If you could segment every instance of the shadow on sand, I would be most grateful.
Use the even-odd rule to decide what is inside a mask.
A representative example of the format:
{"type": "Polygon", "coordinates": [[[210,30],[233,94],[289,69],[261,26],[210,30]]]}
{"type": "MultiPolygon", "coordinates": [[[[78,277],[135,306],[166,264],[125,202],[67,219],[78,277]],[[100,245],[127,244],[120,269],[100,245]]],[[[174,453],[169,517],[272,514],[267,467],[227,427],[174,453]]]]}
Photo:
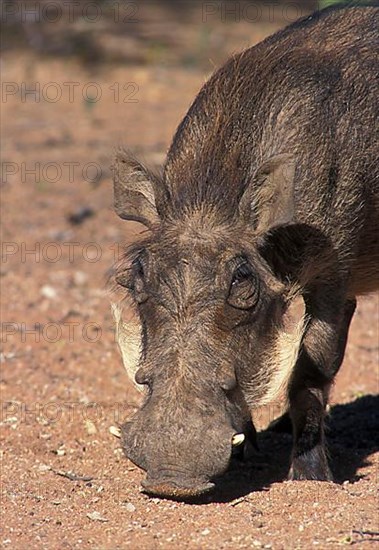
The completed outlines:
{"type": "MultiPolygon", "coordinates": [[[[357,470],[361,467],[369,464],[368,457],[379,449],[379,395],[368,395],[346,404],[332,406],[327,423],[327,441],[331,468],[336,482],[341,483],[346,480],[353,482],[358,480],[357,470]]],[[[266,430],[258,433],[259,452],[247,463],[233,463],[229,471],[220,479],[212,496],[207,497],[213,502],[227,502],[246,495],[254,491],[267,490],[272,483],[285,480],[289,469],[292,440],[292,436],[266,430]]]]}

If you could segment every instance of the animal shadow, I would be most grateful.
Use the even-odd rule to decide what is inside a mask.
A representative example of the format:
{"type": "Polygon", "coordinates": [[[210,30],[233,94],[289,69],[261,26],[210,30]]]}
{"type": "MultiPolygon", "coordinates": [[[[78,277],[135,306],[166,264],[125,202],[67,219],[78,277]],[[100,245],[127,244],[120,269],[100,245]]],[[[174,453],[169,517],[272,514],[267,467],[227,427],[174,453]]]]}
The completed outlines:
{"type": "MultiPolygon", "coordinates": [[[[330,465],[336,482],[341,483],[346,480],[354,482],[363,477],[356,474],[358,469],[369,464],[369,456],[379,450],[379,395],[367,395],[352,402],[333,406],[330,411],[326,424],[326,434],[330,465]]],[[[258,433],[257,439],[259,450],[249,461],[243,463],[234,461],[227,473],[216,481],[216,490],[211,498],[212,502],[227,502],[246,495],[252,492],[268,490],[269,486],[273,483],[285,480],[289,471],[292,442],[291,434],[276,433],[267,429],[258,433]]]]}

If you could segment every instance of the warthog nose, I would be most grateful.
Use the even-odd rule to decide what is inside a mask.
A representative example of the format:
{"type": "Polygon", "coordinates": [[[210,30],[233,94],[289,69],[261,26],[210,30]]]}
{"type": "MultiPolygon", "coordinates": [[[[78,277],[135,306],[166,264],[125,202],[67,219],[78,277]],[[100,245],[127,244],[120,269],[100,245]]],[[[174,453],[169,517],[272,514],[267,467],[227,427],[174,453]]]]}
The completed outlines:
{"type": "Polygon", "coordinates": [[[168,478],[151,478],[147,477],[141,484],[145,492],[152,496],[179,499],[186,499],[203,495],[212,491],[215,485],[210,482],[198,482],[195,480],[179,480],[168,478]]]}

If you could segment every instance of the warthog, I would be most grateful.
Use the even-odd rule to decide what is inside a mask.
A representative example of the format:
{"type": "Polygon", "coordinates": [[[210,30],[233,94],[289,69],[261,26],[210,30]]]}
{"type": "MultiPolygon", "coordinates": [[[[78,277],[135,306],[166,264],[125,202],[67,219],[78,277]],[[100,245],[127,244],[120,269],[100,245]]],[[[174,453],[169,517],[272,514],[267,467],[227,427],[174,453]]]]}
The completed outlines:
{"type": "Polygon", "coordinates": [[[234,447],[255,439],[250,410],[276,397],[278,391],[285,388],[294,441],[289,479],[332,480],[326,456],[323,424],[329,389],[343,359],[350,321],[356,307],[356,297],[379,287],[378,115],[379,111],[379,9],[373,8],[327,9],[299,21],[231,59],[206,82],[176,132],[161,174],[152,173],[125,151],[117,151],[113,166],[116,213],[123,219],[138,221],[148,228],[139,242],[132,246],[115,279],[133,299],[138,316],[138,325],[125,323],[117,310],[120,346],[127,361],[139,357],[134,381],[147,388],[144,405],[121,430],[126,456],[148,473],[142,486],[149,494],[180,499],[210,491],[215,478],[227,470],[234,447]],[[285,327],[286,312],[295,296],[303,298],[305,313],[301,325],[294,328],[289,342],[285,327]]]}

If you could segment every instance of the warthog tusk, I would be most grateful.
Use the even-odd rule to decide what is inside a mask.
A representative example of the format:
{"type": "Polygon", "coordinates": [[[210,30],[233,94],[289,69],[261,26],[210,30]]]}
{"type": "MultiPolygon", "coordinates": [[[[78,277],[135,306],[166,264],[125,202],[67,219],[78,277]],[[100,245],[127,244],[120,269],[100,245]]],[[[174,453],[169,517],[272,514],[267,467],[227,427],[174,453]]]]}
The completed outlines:
{"type": "Polygon", "coordinates": [[[109,429],[109,432],[114,436],[118,438],[121,438],[121,430],[120,428],[115,426],[111,426],[109,429]]]}
{"type": "Polygon", "coordinates": [[[238,446],[242,444],[245,440],[245,435],[242,433],[238,434],[235,434],[232,438],[232,446],[238,446]]]}

